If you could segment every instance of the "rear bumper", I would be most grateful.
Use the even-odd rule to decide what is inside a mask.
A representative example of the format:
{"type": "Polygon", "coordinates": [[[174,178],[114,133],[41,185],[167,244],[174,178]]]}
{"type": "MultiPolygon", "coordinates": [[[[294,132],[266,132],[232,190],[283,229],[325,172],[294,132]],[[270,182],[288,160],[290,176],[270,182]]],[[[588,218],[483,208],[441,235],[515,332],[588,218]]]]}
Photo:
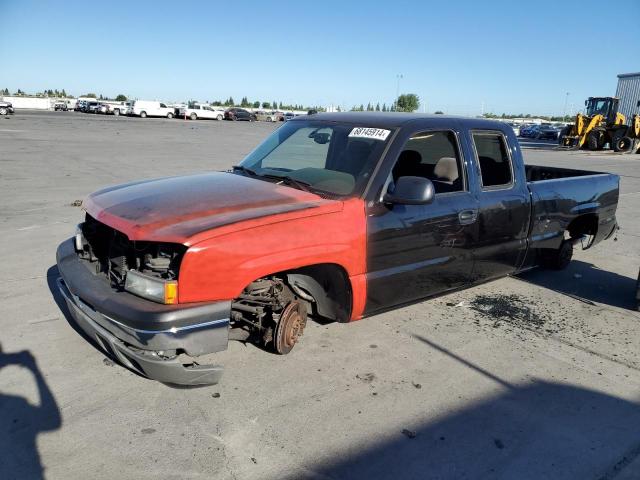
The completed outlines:
{"type": "Polygon", "coordinates": [[[102,279],[91,273],[75,253],[71,239],[59,245],[57,253],[57,264],[62,278],[58,279],[58,287],[66,302],[71,314],[79,326],[105,351],[127,367],[147,377],[167,383],[187,385],[213,384],[218,382],[223,372],[223,366],[213,365],[183,364],[175,354],[183,352],[193,357],[225,350],[228,343],[230,301],[191,305],[160,305],[125,292],[116,292],[102,279]]]}

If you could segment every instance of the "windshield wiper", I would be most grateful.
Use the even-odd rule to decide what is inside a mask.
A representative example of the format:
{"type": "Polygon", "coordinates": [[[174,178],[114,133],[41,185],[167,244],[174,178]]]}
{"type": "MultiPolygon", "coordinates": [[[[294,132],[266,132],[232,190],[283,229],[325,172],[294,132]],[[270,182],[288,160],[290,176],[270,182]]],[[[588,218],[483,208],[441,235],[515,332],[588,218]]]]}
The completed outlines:
{"type": "Polygon", "coordinates": [[[252,176],[259,176],[258,173],[253,170],[248,168],[241,165],[234,165],[233,167],[232,165],[232,170],[242,171],[240,172],[246,173],[252,176]]]}
{"type": "Polygon", "coordinates": [[[286,175],[282,176],[278,175],[264,175],[271,178],[277,179],[289,186],[292,186],[300,190],[307,192],[314,193],[311,187],[311,184],[306,182],[295,179],[290,176],[286,175]]]}

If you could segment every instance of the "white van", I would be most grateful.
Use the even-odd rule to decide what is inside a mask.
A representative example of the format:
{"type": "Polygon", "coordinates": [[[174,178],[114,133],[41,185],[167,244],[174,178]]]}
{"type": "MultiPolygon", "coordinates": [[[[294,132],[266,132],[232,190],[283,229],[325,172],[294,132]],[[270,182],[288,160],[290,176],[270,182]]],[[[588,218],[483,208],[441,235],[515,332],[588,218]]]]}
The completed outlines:
{"type": "Polygon", "coordinates": [[[161,102],[155,101],[143,101],[137,100],[132,103],[132,107],[129,113],[130,115],[139,116],[142,118],[151,117],[160,117],[173,118],[174,114],[174,109],[161,102]]]}

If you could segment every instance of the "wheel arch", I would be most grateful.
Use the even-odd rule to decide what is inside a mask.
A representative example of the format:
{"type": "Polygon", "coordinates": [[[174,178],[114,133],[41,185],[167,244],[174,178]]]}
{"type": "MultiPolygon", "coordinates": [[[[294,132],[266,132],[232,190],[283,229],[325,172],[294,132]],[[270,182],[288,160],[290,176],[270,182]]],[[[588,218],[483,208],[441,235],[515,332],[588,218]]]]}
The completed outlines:
{"type": "Polygon", "coordinates": [[[277,272],[259,277],[277,277],[284,280],[297,296],[305,300],[311,306],[311,315],[329,321],[350,322],[353,307],[353,288],[346,269],[341,265],[334,263],[318,263],[277,272]]]}
{"type": "MultiPolygon", "coordinates": [[[[572,220],[567,226],[566,231],[570,239],[578,239],[585,235],[591,236],[595,239],[598,231],[599,219],[597,213],[592,212],[582,214],[572,220]]],[[[590,243],[585,249],[591,247],[590,243]]]]}

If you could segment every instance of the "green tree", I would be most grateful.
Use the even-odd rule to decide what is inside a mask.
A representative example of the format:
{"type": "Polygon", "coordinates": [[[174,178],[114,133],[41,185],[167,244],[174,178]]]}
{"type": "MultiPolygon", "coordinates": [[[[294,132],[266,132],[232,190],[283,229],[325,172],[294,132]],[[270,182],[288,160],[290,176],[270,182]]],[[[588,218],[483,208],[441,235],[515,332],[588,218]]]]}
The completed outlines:
{"type": "Polygon", "coordinates": [[[265,101],[266,102],[262,102],[262,108],[266,109],[270,109],[271,108],[271,104],[270,103],[265,101]]]}
{"type": "Polygon", "coordinates": [[[81,96],[88,98],[97,98],[95,93],[88,93],[84,95],[81,96]]]}
{"type": "Polygon", "coordinates": [[[387,105],[386,107],[386,103],[383,103],[382,110],[380,111],[385,112],[389,111],[388,110],[387,105]]]}
{"type": "Polygon", "coordinates": [[[377,103],[376,106],[375,111],[381,111],[381,108],[379,103],[377,103]]]}
{"type": "Polygon", "coordinates": [[[283,109],[283,105],[281,100],[279,103],[279,109],[281,110],[283,109]]]}
{"type": "Polygon", "coordinates": [[[127,97],[125,95],[121,94],[120,94],[116,96],[115,101],[127,101],[127,97]]]}
{"type": "Polygon", "coordinates": [[[260,107],[260,103],[259,101],[255,101],[253,104],[253,108],[258,108],[260,107]]]}
{"type": "Polygon", "coordinates": [[[65,90],[66,89],[62,89],[61,94],[62,97],[67,98],[67,94],[65,90]]]}
{"type": "Polygon", "coordinates": [[[435,114],[441,115],[445,113],[444,112],[439,110],[434,112],[436,113],[435,114]]]}
{"type": "Polygon", "coordinates": [[[418,109],[420,105],[419,101],[419,97],[415,94],[409,93],[411,94],[401,94],[398,98],[396,102],[396,106],[398,111],[405,112],[412,112],[418,109]]]}

